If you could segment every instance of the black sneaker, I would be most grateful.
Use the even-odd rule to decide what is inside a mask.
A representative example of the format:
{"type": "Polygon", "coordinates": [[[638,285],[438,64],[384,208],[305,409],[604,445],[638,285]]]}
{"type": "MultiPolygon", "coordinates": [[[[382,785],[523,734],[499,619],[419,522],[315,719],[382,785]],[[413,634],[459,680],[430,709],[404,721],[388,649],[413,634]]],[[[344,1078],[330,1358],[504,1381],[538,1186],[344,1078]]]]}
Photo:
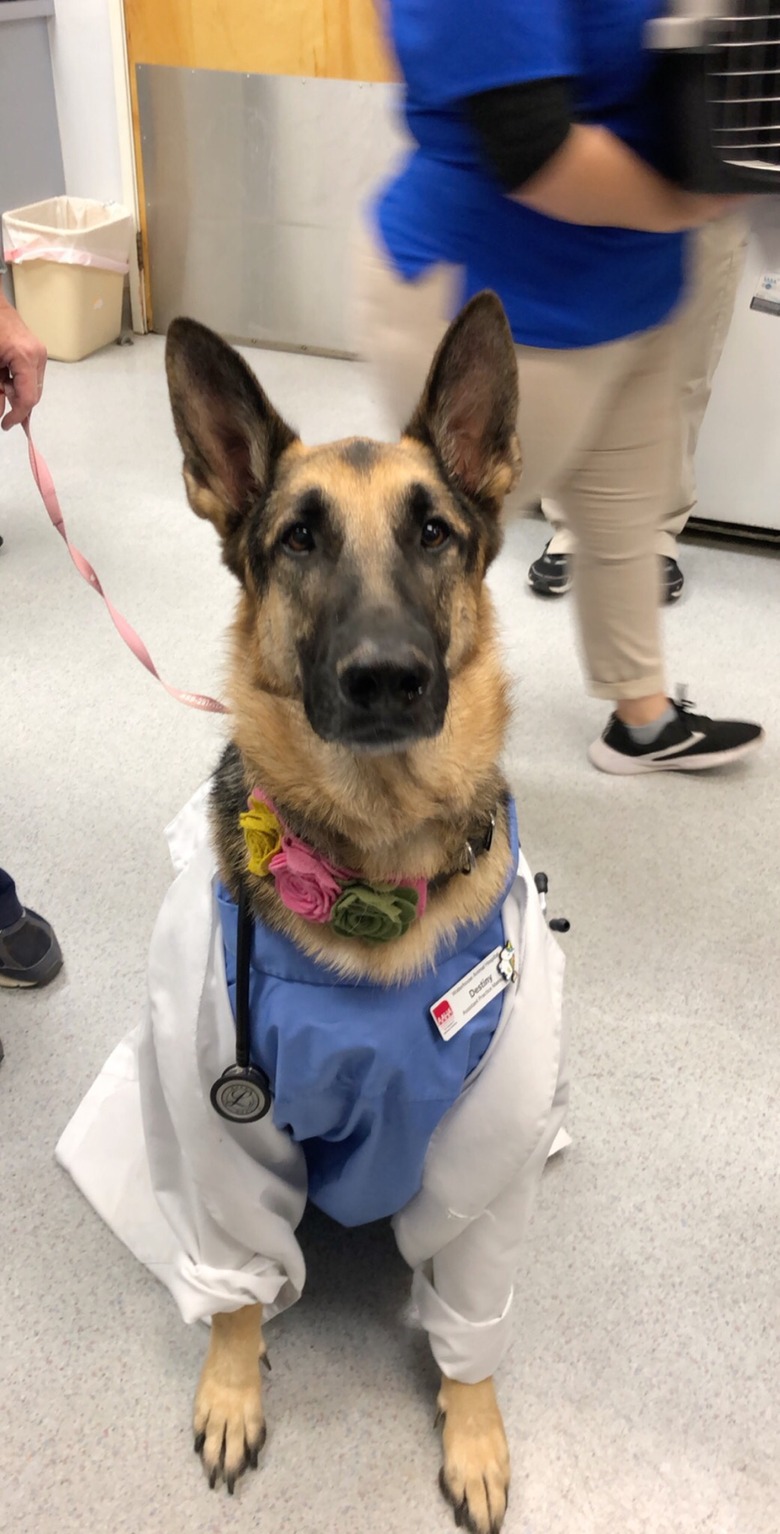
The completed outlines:
{"type": "Polygon", "coordinates": [[[0,930],[0,987],[32,988],[46,986],[56,975],[63,965],[63,957],[55,934],[49,923],[35,912],[24,908],[21,918],[11,926],[0,930]]]}
{"type": "Polygon", "coordinates": [[[714,720],[693,714],[689,702],[673,703],[676,716],[649,745],[636,744],[622,721],[613,713],[603,734],[588,750],[589,759],[599,770],[616,775],[629,775],[654,771],[699,770],[720,766],[740,758],[759,746],[765,737],[763,729],[755,724],[738,721],[714,720]]]}
{"type": "Polygon", "coordinates": [[[684,577],[679,565],[675,559],[669,556],[661,556],[663,596],[666,604],[670,604],[678,600],[682,592],[684,584],[684,577]]]}
{"type": "Polygon", "coordinates": [[[528,584],[536,593],[547,596],[559,596],[568,592],[571,586],[570,558],[564,554],[549,554],[549,540],[542,554],[530,567],[528,574],[528,584]]]}

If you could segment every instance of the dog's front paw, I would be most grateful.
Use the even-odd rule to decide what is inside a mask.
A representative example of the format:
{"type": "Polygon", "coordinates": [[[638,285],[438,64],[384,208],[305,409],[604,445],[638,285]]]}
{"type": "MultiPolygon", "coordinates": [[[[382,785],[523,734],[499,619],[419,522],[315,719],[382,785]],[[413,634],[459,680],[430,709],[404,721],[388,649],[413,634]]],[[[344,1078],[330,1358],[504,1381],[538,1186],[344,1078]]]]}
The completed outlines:
{"type": "Polygon", "coordinates": [[[491,1378],[476,1385],[465,1385],[443,1378],[438,1403],[443,1419],[443,1464],[439,1479],[442,1493],[454,1509],[456,1524],[475,1534],[499,1534],[506,1513],[510,1475],[509,1454],[503,1423],[491,1378]]]}
{"type": "Polygon", "coordinates": [[[266,1430],[259,1380],[241,1385],[232,1384],[210,1376],[206,1365],[196,1395],[193,1421],[195,1451],[200,1455],[211,1489],[215,1488],[219,1480],[223,1479],[229,1493],[233,1493],[236,1481],[248,1468],[257,1469],[259,1454],[265,1444],[266,1430]]]}
{"type": "Polygon", "coordinates": [[[231,1314],[213,1316],[209,1350],[201,1375],[196,1395],[193,1415],[194,1447],[201,1459],[212,1490],[222,1479],[232,1495],[237,1480],[247,1468],[256,1469],[266,1437],[259,1363],[264,1351],[260,1323],[260,1306],[253,1306],[231,1314]]]}

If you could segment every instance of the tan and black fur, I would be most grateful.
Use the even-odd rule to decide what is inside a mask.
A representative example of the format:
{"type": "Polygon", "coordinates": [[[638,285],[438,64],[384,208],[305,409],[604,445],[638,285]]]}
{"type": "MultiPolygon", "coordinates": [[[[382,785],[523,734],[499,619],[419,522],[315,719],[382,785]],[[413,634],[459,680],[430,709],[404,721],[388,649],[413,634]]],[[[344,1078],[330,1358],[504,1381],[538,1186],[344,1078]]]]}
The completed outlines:
{"type": "MultiPolygon", "coordinates": [[[[400,940],[380,945],[342,937],[287,912],[268,880],[248,879],[257,914],[340,973],[395,982],[427,967],[443,933],[490,914],[505,884],[509,857],[505,786],[499,763],[509,708],[485,574],[501,543],[500,510],[518,470],[516,366],[511,336],[498,299],[487,293],[470,302],[443,340],[415,414],[398,446],[356,439],[308,449],[276,413],[242,359],[212,333],[188,320],[175,321],[168,336],[167,367],[175,425],[184,453],[184,476],[191,507],[214,524],[241,591],[232,632],[229,683],[232,740],[216,774],[211,813],[222,876],[235,895],[246,874],[246,847],[237,821],[252,787],[262,785],[293,829],[337,864],[358,870],[371,881],[403,877],[436,880],[426,912],[400,940]],[[460,873],[464,847],[498,813],[494,842],[468,877],[460,873]]],[[[256,1458],[265,1434],[257,1360],[263,1349],[259,1306],[216,1318],[195,1407],[196,1444],[213,1485],[222,1477],[229,1487],[256,1458]]],[[[499,1529],[506,1504],[509,1457],[491,1380],[471,1387],[443,1379],[439,1402],[445,1419],[442,1487],[463,1521],[482,1534],[499,1529]]]]}

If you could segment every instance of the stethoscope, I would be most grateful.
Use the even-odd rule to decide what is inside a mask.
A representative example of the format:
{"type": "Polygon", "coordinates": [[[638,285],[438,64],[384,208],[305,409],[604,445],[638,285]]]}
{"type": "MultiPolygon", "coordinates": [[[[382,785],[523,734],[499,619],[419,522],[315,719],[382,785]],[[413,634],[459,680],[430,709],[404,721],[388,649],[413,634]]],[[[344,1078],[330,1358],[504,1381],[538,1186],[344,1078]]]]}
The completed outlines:
{"type": "Polygon", "coordinates": [[[254,925],[248,893],[243,883],[239,893],[237,931],[235,1028],[236,1032],[236,1059],[212,1086],[210,1096],[212,1106],[225,1120],[235,1123],[256,1122],[267,1115],[273,1102],[270,1080],[264,1071],[250,1062],[250,1020],[249,1003],[251,959],[254,925]]]}
{"type": "MultiPolygon", "coordinates": [[[[269,1113],[273,1097],[269,1077],[261,1068],[253,1065],[250,1058],[250,1018],[249,1007],[251,959],[254,925],[247,888],[242,883],[239,894],[237,928],[235,1027],[236,1033],[236,1059],[212,1086],[209,1099],[217,1113],[231,1123],[246,1123],[258,1121],[269,1113]]],[[[547,919],[548,877],[541,871],[534,880],[544,916],[551,930],[563,933],[569,931],[570,923],[564,918],[547,919]]]]}

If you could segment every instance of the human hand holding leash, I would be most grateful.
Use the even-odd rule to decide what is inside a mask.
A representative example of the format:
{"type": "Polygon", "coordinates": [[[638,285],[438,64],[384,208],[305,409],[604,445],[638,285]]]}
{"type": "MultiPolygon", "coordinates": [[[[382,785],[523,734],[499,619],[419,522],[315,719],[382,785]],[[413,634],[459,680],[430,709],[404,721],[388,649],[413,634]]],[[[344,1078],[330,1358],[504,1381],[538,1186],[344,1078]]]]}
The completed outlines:
{"type": "Polygon", "coordinates": [[[4,431],[26,421],[41,397],[47,358],[46,349],[24,323],[12,305],[0,293],[0,420],[4,431]]]}

